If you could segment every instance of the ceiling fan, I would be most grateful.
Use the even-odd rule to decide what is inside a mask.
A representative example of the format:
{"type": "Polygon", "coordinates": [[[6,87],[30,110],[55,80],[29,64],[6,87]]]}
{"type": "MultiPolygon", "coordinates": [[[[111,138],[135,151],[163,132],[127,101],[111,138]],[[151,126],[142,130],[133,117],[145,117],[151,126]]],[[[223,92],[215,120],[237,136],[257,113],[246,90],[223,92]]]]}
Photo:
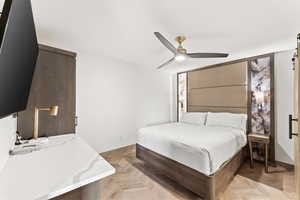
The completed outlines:
{"type": "Polygon", "coordinates": [[[176,48],[161,34],[158,32],[154,32],[155,35],[162,44],[166,47],[173,53],[174,53],[174,57],[168,61],[156,68],[159,69],[166,66],[174,61],[180,62],[185,60],[188,58],[217,58],[228,57],[229,54],[223,53],[187,53],[187,51],[182,45],[182,44],[186,39],[187,38],[183,36],[179,36],[174,39],[179,43],[179,46],[176,48]]]}

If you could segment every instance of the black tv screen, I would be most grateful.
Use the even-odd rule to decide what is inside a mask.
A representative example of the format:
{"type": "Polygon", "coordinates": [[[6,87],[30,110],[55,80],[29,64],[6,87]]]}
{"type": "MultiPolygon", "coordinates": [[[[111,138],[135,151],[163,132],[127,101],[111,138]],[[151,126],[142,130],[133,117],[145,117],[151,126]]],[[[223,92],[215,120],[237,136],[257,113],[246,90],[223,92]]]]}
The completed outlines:
{"type": "Polygon", "coordinates": [[[31,0],[6,0],[2,12],[0,20],[0,118],[26,109],[37,58],[39,51],[31,4],[31,0]]]}

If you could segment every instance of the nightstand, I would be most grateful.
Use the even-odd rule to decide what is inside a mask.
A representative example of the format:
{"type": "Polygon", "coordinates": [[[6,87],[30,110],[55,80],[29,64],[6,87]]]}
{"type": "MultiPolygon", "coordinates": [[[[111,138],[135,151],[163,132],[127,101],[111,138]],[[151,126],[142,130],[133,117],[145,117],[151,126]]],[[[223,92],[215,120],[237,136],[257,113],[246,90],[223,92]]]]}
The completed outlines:
{"type": "Polygon", "coordinates": [[[268,172],[268,153],[269,151],[268,146],[270,142],[270,135],[268,134],[263,134],[252,133],[248,134],[248,141],[250,153],[251,164],[251,168],[253,168],[254,167],[253,158],[252,144],[253,142],[257,143],[264,144],[265,148],[265,170],[267,174],[268,172]]]}

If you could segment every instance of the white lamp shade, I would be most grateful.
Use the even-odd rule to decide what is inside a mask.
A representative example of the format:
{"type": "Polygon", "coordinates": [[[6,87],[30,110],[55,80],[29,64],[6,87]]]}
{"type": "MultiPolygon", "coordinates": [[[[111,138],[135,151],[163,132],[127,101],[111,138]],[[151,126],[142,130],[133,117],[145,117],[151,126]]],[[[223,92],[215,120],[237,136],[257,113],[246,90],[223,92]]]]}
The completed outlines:
{"type": "Polygon", "coordinates": [[[258,91],[255,93],[256,103],[259,104],[263,104],[264,102],[264,93],[262,91],[258,91]]]}

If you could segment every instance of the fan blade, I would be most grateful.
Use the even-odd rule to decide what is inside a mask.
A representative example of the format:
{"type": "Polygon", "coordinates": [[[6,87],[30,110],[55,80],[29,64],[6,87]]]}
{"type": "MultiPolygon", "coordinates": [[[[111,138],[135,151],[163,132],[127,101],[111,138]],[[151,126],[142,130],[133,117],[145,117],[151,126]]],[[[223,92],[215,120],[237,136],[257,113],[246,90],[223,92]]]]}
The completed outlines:
{"type": "Polygon", "coordinates": [[[189,54],[186,54],[192,58],[213,58],[224,57],[228,57],[229,55],[230,54],[220,53],[188,53],[189,54]]]}
{"type": "Polygon", "coordinates": [[[168,61],[162,64],[158,67],[156,68],[159,69],[161,68],[164,67],[169,64],[175,60],[175,58],[173,58],[168,61]]]}
{"type": "Polygon", "coordinates": [[[160,40],[162,44],[166,47],[172,52],[175,54],[177,53],[177,49],[161,34],[158,32],[154,32],[155,36],[160,40]]]}

